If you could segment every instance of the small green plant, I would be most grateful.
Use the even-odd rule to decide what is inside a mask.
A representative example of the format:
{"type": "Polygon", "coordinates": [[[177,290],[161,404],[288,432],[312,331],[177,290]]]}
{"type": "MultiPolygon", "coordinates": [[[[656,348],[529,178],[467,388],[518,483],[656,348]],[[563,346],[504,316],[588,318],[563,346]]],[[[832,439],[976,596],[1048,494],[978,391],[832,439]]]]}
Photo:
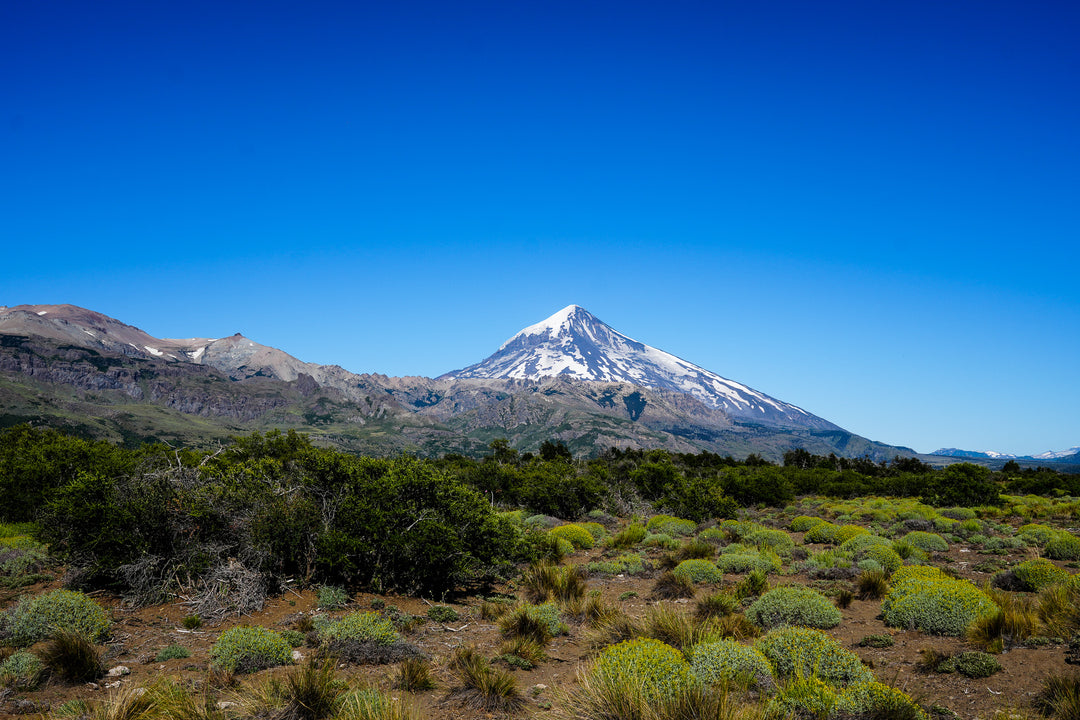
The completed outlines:
{"type": "Polygon", "coordinates": [[[934,533],[922,531],[913,531],[905,535],[901,540],[925,552],[947,552],[949,545],[941,536],[934,533]]]}
{"type": "Polygon", "coordinates": [[[155,662],[165,662],[170,660],[187,658],[191,656],[191,652],[184,646],[177,644],[171,644],[161,649],[157,654],[155,658],[155,662]]]}
{"type": "Polygon", "coordinates": [[[1050,561],[1044,558],[1037,558],[1019,563],[1013,569],[1014,575],[1027,591],[1037,592],[1051,585],[1064,582],[1069,579],[1069,573],[1055,565],[1050,561]]]}
{"type": "Polygon", "coordinates": [[[182,627],[189,630],[195,630],[202,626],[202,622],[201,617],[195,614],[184,616],[181,621],[182,627]]]}
{"type": "Polygon", "coordinates": [[[26,690],[35,690],[39,685],[44,677],[46,668],[40,659],[32,653],[25,651],[18,651],[7,657],[0,665],[0,685],[17,691],[26,690]]]}
{"type": "Polygon", "coordinates": [[[460,615],[454,608],[443,605],[436,605],[429,608],[427,612],[427,617],[436,622],[442,623],[455,622],[460,619],[460,615]]]}
{"type": "Polygon", "coordinates": [[[532,639],[543,647],[554,637],[564,634],[568,631],[567,626],[562,622],[559,607],[553,603],[545,603],[540,605],[525,604],[515,608],[499,618],[498,624],[504,636],[509,638],[522,637],[532,639]]]}
{"type": "Polygon", "coordinates": [[[522,591],[529,603],[537,604],[551,600],[565,603],[584,596],[587,585],[585,577],[586,571],[580,566],[560,566],[545,562],[531,565],[524,573],[521,584],[522,591]]]}
{"type": "Polygon", "coordinates": [[[377,611],[383,610],[386,606],[385,601],[380,598],[373,598],[370,603],[370,609],[377,611]]]}
{"type": "Polygon", "coordinates": [[[841,647],[837,641],[822,631],[810,628],[792,627],[780,627],[759,638],[755,645],[769,660],[777,676],[787,678],[816,676],[827,682],[844,684],[874,679],[869,670],[865,668],[857,656],[841,647]]]}
{"type": "Polygon", "coordinates": [[[833,712],[840,717],[888,718],[892,720],[925,720],[926,715],[916,702],[905,693],[895,688],[876,681],[852,683],[837,694],[833,708],[833,712]]]}
{"type": "Polygon", "coordinates": [[[80,592],[60,589],[31,597],[25,597],[7,613],[6,626],[9,642],[16,646],[25,646],[46,639],[57,629],[79,633],[92,642],[99,642],[107,636],[112,624],[107,611],[86,595],[80,592]]]}
{"type": "Polygon", "coordinates": [[[856,588],[859,599],[864,600],[880,599],[887,594],[889,587],[889,582],[888,577],[884,571],[865,571],[860,574],[856,580],[856,588]]]}
{"type": "Polygon", "coordinates": [[[318,588],[316,592],[317,603],[319,608],[325,610],[337,610],[345,607],[348,603],[350,598],[348,593],[343,587],[324,585],[318,588]]]}
{"type": "Polygon", "coordinates": [[[306,637],[304,633],[298,630],[292,629],[287,629],[280,632],[281,636],[288,642],[291,647],[296,648],[303,646],[306,641],[306,637]]]}
{"type": "Polygon", "coordinates": [[[871,634],[863,637],[859,642],[860,647],[884,648],[893,646],[895,643],[893,636],[886,634],[871,634]]]}
{"type": "Polygon", "coordinates": [[[757,597],[768,590],[768,582],[766,573],[760,570],[752,571],[736,585],[735,592],[736,596],[740,598],[757,597]]]}
{"type": "Polygon", "coordinates": [[[509,713],[519,709],[525,702],[514,676],[506,671],[491,667],[490,663],[473,647],[459,647],[454,652],[449,661],[450,670],[460,684],[450,690],[450,696],[464,706],[482,710],[509,713]]]}
{"type": "Polygon", "coordinates": [[[684,575],[677,575],[671,571],[664,571],[657,579],[650,594],[651,597],[659,599],[668,599],[689,598],[693,597],[696,591],[693,581],[684,575]]]}
{"type": "Polygon", "coordinates": [[[533,639],[526,637],[513,637],[500,644],[499,659],[512,667],[528,670],[532,669],[545,660],[546,656],[542,645],[533,639]]]}
{"type": "Polygon", "coordinates": [[[727,592],[712,594],[698,600],[695,606],[695,614],[701,621],[713,617],[722,617],[732,615],[740,609],[739,599],[732,594],[727,592]]]}
{"type": "Polygon", "coordinates": [[[553,537],[564,539],[571,543],[572,547],[576,550],[593,548],[595,540],[593,534],[587,529],[577,524],[572,523],[556,527],[548,531],[553,537]]]}
{"type": "Polygon", "coordinates": [[[635,591],[625,591],[619,595],[617,599],[620,601],[625,601],[631,599],[636,598],[640,595],[635,591]]]}
{"type": "Polygon", "coordinates": [[[218,668],[237,673],[246,673],[277,666],[290,664],[292,649],[288,642],[277,633],[260,626],[243,626],[233,628],[224,632],[210,649],[211,664],[218,668]]]}
{"type": "Polygon", "coordinates": [[[988,596],[970,583],[953,579],[936,568],[921,566],[907,566],[894,573],[892,587],[882,603],[882,610],[886,624],[893,627],[916,628],[931,634],[960,636],[964,634],[969,625],[981,616],[993,613],[998,608],[988,596]]]}
{"type": "Polygon", "coordinates": [[[610,537],[607,543],[609,547],[620,549],[627,549],[643,541],[647,535],[647,531],[645,527],[637,523],[632,523],[615,535],[610,537]]]}

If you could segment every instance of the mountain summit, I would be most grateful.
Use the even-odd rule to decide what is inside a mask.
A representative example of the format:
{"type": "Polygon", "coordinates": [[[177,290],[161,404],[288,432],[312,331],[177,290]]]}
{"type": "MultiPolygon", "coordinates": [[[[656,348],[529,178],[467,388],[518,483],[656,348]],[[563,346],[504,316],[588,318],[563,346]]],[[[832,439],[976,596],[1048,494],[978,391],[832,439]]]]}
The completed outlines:
{"type": "Polygon", "coordinates": [[[690,395],[710,407],[721,410],[731,417],[767,424],[791,425],[833,430],[836,426],[793,405],[785,403],[618,332],[578,305],[570,305],[544,320],[523,329],[507,341],[492,355],[481,362],[441,376],[448,379],[509,379],[538,381],[543,378],[558,377],[601,382],[624,382],[643,387],[675,391],[690,395]]]}

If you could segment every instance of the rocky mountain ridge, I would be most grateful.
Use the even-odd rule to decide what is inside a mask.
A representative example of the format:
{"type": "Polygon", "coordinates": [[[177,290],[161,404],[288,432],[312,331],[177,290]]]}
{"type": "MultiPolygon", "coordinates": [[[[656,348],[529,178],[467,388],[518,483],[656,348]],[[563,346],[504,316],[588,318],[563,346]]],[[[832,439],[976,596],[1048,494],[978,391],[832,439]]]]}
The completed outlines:
{"type": "MultiPolygon", "coordinates": [[[[636,369],[623,357],[605,359],[610,375],[605,380],[564,373],[526,377],[482,377],[478,371],[427,378],[352,373],[338,366],[308,363],[237,334],[226,338],[161,339],[99,313],[68,305],[0,307],[0,420],[5,426],[23,421],[54,424],[88,434],[132,441],[155,439],[191,443],[259,429],[296,428],[348,449],[380,455],[405,451],[431,456],[445,452],[482,453],[493,438],[506,437],[518,449],[533,449],[546,439],[559,439],[578,454],[591,454],[609,447],[661,447],[684,452],[710,451],[742,457],[752,452],[774,459],[796,446],[818,454],[867,455],[881,460],[912,451],[871,442],[817,417],[680,360],[674,368],[689,368],[687,377],[726,397],[715,383],[742,399],[750,414],[727,410],[718,394],[690,392],[646,366],[636,369]],[[753,402],[774,408],[772,414],[753,409],[753,402]],[[633,382],[623,376],[636,371],[633,382]],[[803,424],[785,419],[789,413],[803,424]]],[[[609,332],[616,342],[632,342],[609,328],[593,324],[588,330],[594,339],[593,358],[605,347],[595,340],[609,332]]],[[[598,322],[579,307],[573,314],[582,322],[598,322]]],[[[647,358],[661,352],[639,343],[647,358]]]]}

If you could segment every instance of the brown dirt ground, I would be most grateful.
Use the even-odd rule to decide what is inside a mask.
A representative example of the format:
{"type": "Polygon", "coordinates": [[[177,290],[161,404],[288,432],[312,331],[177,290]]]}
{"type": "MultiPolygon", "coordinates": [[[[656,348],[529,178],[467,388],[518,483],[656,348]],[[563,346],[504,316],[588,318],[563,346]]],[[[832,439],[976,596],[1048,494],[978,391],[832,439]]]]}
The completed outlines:
{"type": "MultiPolygon", "coordinates": [[[[961,640],[887,628],[880,617],[880,601],[854,601],[843,612],[843,623],[829,632],[873,667],[878,679],[898,686],[925,705],[942,705],[963,718],[992,718],[999,712],[1026,707],[1047,674],[1063,672],[1065,645],[1012,649],[998,656],[1004,670],[986,679],[969,679],[958,674],[925,674],[915,666],[924,647],[951,653],[975,648],[961,640]],[[859,641],[867,635],[891,634],[896,644],[883,650],[859,646],[859,641]]],[[[123,608],[117,599],[98,594],[97,599],[112,608],[117,622],[110,643],[103,648],[107,667],[126,665],[132,672],[118,681],[124,685],[145,686],[166,675],[197,687],[205,682],[210,646],[222,632],[236,625],[260,625],[279,630],[290,628],[299,616],[317,611],[314,592],[302,590],[271,598],[261,612],[191,632],[181,628],[181,619],[189,612],[179,603],[136,609],[123,608]],[[192,652],[189,658],[159,663],[152,659],[160,649],[176,642],[192,652]]],[[[440,688],[411,696],[425,718],[459,718],[469,720],[499,716],[463,708],[445,696],[453,682],[444,662],[455,647],[473,643],[488,657],[496,655],[502,639],[494,623],[478,618],[479,597],[446,603],[459,611],[462,620],[445,625],[428,620],[406,638],[430,657],[440,688]]],[[[558,706],[560,692],[573,693],[577,673],[589,660],[584,627],[572,625],[569,635],[554,639],[547,650],[550,659],[531,671],[513,670],[529,703],[517,717],[550,715],[551,706],[558,706]]],[[[15,717],[16,711],[40,713],[73,697],[91,701],[108,696],[105,678],[97,685],[68,685],[51,681],[39,690],[0,698],[0,717],[15,717]]],[[[655,580],[650,577],[591,577],[588,588],[601,590],[604,599],[638,618],[655,602],[647,598],[655,580]],[[633,591],[639,596],[621,601],[619,595],[633,591]]],[[[933,564],[949,566],[979,585],[991,576],[972,570],[972,566],[989,559],[1014,562],[1025,558],[978,554],[965,545],[954,545],[947,554],[934,555],[933,564]]],[[[367,684],[389,691],[396,665],[360,666],[341,666],[341,676],[352,686],[367,684]]],[[[361,593],[354,596],[348,608],[330,615],[368,609],[376,598],[414,615],[425,615],[430,604],[419,598],[361,593]]],[[[809,583],[806,574],[769,577],[772,584],[809,583]]],[[[240,680],[244,683],[285,675],[288,668],[273,669],[240,680]]],[[[602,549],[576,553],[569,561],[583,563],[601,556],[602,549]]],[[[20,590],[34,594],[60,586],[55,581],[20,590]]],[[[12,603],[17,593],[0,593],[0,608],[12,603]]],[[[741,575],[726,575],[723,588],[739,582],[741,575]]],[[[673,601],[691,611],[693,601],[673,601]]],[[[699,598],[712,590],[698,589],[699,598]]],[[[851,587],[842,581],[833,587],[851,587]]],[[[298,648],[305,656],[313,650],[298,648]]],[[[653,550],[650,558],[663,554],[653,550]]]]}

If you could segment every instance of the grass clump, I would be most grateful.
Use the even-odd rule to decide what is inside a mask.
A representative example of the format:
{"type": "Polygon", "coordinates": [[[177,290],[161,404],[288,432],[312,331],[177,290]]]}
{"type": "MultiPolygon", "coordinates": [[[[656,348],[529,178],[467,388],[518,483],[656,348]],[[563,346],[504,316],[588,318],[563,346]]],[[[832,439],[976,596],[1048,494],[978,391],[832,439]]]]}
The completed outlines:
{"type": "Polygon", "coordinates": [[[766,705],[766,716],[773,718],[828,718],[832,713],[836,700],[836,690],[817,676],[799,676],[786,681],[775,696],[766,705]]]}
{"type": "Polygon", "coordinates": [[[525,701],[519,690],[516,678],[508,672],[495,668],[473,647],[462,647],[456,649],[450,659],[449,668],[459,684],[450,690],[449,696],[457,700],[462,706],[489,711],[511,712],[520,708],[525,701]]]}
{"type": "Polygon", "coordinates": [[[673,571],[665,571],[656,580],[649,596],[656,599],[668,599],[691,598],[695,595],[696,589],[693,580],[685,574],[676,575],[673,571]]]}
{"type": "Polygon", "coordinates": [[[233,628],[224,632],[210,649],[211,664],[218,668],[237,673],[246,673],[277,666],[290,664],[292,649],[288,642],[277,633],[260,626],[245,626],[233,628]]]}
{"type": "Polygon", "coordinates": [[[59,629],[54,632],[45,648],[40,655],[42,661],[49,669],[52,675],[71,682],[88,682],[96,679],[106,672],[100,652],[86,636],[76,631],[59,629]]]}
{"type": "Polygon", "coordinates": [[[998,608],[988,596],[970,583],[954,579],[935,568],[920,566],[907,566],[893,575],[893,585],[883,601],[882,609],[886,625],[908,629],[918,629],[931,634],[959,636],[964,634],[970,624],[981,616],[993,613],[998,608]]]}
{"type": "Polygon", "coordinates": [[[820,628],[831,628],[837,626],[843,618],[839,609],[822,594],[811,588],[797,585],[774,588],[762,595],[746,609],[746,618],[765,629],[769,629],[783,625],[793,625],[820,628]]]}
{"type": "Polygon", "coordinates": [[[1080,720],[1080,674],[1075,672],[1049,675],[1043,682],[1032,703],[1036,710],[1047,716],[1064,720],[1080,720]]]}
{"type": "Polygon", "coordinates": [[[863,571],[856,580],[856,589],[858,597],[862,600],[879,599],[885,596],[889,589],[889,581],[888,577],[884,571],[872,571],[863,571]]]}
{"type": "Polygon", "coordinates": [[[421,716],[418,710],[412,705],[390,695],[372,688],[364,688],[346,694],[336,715],[333,720],[421,720],[421,716]]]}
{"type": "Polygon", "coordinates": [[[59,589],[36,596],[23,598],[15,607],[8,611],[0,624],[4,627],[8,642],[16,646],[26,646],[45,639],[57,630],[74,632],[82,635],[92,642],[99,642],[107,636],[112,624],[107,611],[93,600],[81,592],[59,589]]]}
{"type": "Polygon", "coordinates": [[[643,541],[648,533],[645,527],[637,523],[632,523],[618,533],[610,537],[606,544],[610,547],[617,549],[627,549],[632,547],[643,541]]]}
{"type": "Polygon", "coordinates": [[[882,648],[891,647],[895,644],[894,638],[890,635],[886,634],[871,634],[863,637],[858,644],[862,647],[882,648]]]}
{"type": "Polygon", "coordinates": [[[721,592],[712,594],[698,600],[695,606],[695,615],[700,620],[705,620],[714,617],[725,617],[735,613],[741,608],[739,599],[729,592],[721,592]]]}
{"type": "Polygon", "coordinates": [[[783,627],[772,630],[757,640],[755,646],[770,662],[778,677],[788,678],[816,676],[827,682],[842,684],[873,680],[872,674],[862,664],[857,656],[841,647],[837,641],[822,631],[810,628],[792,627],[783,627]]]}
{"type": "Polygon", "coordinates": [[[559,606],[550,602],[537,605],[531,604],[523,604],[509,611],[500,618],[497,623],[503,635],[509,638],[529,638],[544,647],[554,637],[567,633],[569,629],[562,620],[559,606]]]}
{"type": "Polygon", "coordinates": [[[425,658],[408,658],[400,663],[397,674],[393,683],[394,688],[412,692],[420,692],[436,688],[436,683],[432,674],[430,664],[425,658]]]}
{"type": "Polygon", "coordinates": [[[695,645],[688,649],[691,673],[699,682],[709,685],[732,683],[744,688],[759,687],[767,689],[775,686],[775,679],[771,665],[765,656],[756,648],[748,646],[731,639],[723,639],[718,641],[706,642],[695,645]]]}
{"type": "Polygon", "coordinates": [[[523,575],[521,587],[527,601],[534,604],[552,601],[566,603],[583,597],[587,588],[584,569],[579,566],[561,566],[542,562],[530,566],[523,575]]]}

